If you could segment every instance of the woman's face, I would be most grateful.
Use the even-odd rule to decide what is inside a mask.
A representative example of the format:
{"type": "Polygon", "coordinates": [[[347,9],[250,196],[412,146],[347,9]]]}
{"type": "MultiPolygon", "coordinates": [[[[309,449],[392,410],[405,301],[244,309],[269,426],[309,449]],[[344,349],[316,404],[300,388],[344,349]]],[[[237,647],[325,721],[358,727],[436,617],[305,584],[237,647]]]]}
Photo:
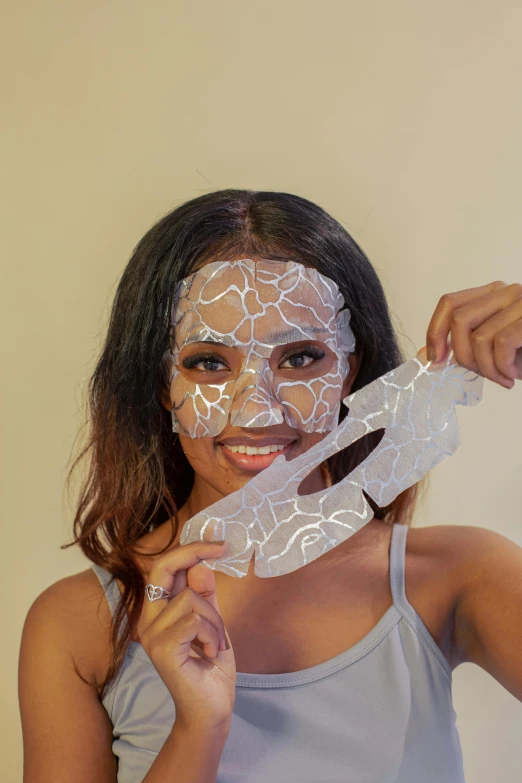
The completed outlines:
{"type": "MultiPolygon", "coordinates": [[[[172,315],[173,335],[170,357],[171,379],[169,398],[164,404],[172,410],[182,447],[196,474],[194,489],[211,501],[239,489],[254,475],[269,466],[280,453],[291,460],[319,441],[338,423],[340,401],[349,393],[358,368],[353,339],[342,297],[335,284],[315,271],[293,262],[275,262],[258,258],[207,264],[183,281],[178,290],[172,315]]],[[[318,477],[311,475],[308,479],[313,487],[318,477]]]]}

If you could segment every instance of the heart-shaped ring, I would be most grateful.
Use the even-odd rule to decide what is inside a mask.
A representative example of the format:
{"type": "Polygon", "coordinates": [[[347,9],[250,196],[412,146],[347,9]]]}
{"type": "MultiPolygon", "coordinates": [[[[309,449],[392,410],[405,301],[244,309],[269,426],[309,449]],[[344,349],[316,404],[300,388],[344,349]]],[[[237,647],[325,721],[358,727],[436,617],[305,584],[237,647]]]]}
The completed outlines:
{"type": "Polygon", "coordinates": [[[145,586],[145,590],[147,597],[150,602],[161,599],[170,597],[170,592],[165,589],[165,588],[151,584],[150,583],[145,586]]]}

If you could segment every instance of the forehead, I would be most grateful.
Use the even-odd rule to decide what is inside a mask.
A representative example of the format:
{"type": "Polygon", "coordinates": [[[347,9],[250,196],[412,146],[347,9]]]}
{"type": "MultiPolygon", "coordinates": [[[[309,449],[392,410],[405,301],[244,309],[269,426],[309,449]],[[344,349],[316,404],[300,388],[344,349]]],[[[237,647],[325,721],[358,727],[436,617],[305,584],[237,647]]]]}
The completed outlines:
{"type": "Polygon", "coordinates": [[[173,322],[176,328],[176,340],[178,344],[204,338],[200,336],[202,332],[210,330],[214,338],[218,335],[229,338],[221,341],[235,344],[256,341],[273,345],[310,338],[321,340],[333,335],[335,317],[344,302],[337,285],[314,269],[293,261],[281,261],[240,259],[235,261],[210,263],[183,280],[178,286],[173,307],[173,322]]]}

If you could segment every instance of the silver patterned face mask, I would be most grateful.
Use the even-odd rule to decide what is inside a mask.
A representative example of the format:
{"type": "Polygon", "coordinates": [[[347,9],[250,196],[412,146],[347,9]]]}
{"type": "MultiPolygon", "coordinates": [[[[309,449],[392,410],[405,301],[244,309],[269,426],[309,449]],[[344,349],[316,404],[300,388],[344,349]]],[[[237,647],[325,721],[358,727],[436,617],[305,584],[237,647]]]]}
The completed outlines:
{"type": "Polygon", "coordinates": [[[237,577],[244,577],[255,552],[254,572],[259,578],[284,575],[308,564],[348,538],[372,519],[374,513],[363,494],[363,489],[379,507],[387,506],[398,494],[418,481],[441,460],[453,454],[460,442],[455,405],[476,405],[482,398],[483,378],[453,362],[451,349],[446,364],[423,363],[417,358],[413,358],[345,398],[349,416],[320,442],[289,462],[281,455],[244,486],[188,520],[181,531],[180,544],[211,540],[226,540],[229,549],[225,556],[201,562],[210,568],[237,577]],[[303,479],[319,464],[366,434],[384,428],[385,432],[381,441],[365,460],[337,484],[311,495],[299,495],[298,490],[303,479]]]}
{"type": "Polygon", "coordinates": [[[183,280],[176,289],[171,318],[173,329],[171,353],[167,355],[173,369],[170,388],[173,429],[193,438],[217,436],[228,423],[237,427],[263,427],[286,422],[290,427],[309,432],[327,432],[337,425],[343,383],[349,371],[348,356],[355,348],[355,339],[349,324],[350,313],[336,284],[316,270],[293,261],[242,260],[210,263],[183,280]],[[306,355],[303,366],[293,366],[287,349],[306,355]]]}

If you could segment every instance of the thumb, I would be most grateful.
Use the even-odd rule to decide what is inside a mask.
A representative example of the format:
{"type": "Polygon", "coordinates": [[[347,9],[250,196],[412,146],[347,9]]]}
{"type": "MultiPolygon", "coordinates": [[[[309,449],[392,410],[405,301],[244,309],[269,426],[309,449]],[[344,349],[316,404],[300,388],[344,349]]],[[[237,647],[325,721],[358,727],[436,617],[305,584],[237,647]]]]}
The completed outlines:
{"type": "Polygon", "coordinates": [[[428,359],[428,350],[427,346],[423,346],[417,353],[416,358],[425,366],[430,360],[432,364],[439,363],[443,360],[440,357],[437,362],[428,359]]]}
{"type": "Polygon", "coordinates": [[[416,356],[416,357],[422,364],[426,364],[428,362],[427,355],[427,347],[425,346],[419,350],[416,356]]]}
{"type": "MultiPolygon", "coordinates": [[[[205,565],[201,564],[197,564],[187,569],[186,575],[187,577],[187,586],[208,600],[215,609],[220,613],[216,593],[215,575],[213,570],[205,565]]],[[[214,540],[214,532],[208,529],[205,536],[206,540],[214,540]]],[[[206,558],[207,562],[214,563],[217,558],[206,558]]]]}
{"type": "Polygon", "coordinates": [[[219,611],[217,601],[215,580],[214,571],[203,564],[198,564],[187,569],[187,586],[205,598],[219,611]]]}

